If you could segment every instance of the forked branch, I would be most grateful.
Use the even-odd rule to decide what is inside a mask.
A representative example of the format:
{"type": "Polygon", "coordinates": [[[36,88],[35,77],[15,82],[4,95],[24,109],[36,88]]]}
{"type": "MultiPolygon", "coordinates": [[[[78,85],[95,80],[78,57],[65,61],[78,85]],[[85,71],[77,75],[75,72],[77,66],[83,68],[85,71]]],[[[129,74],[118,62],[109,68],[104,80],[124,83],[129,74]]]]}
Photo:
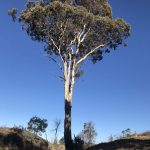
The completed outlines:
{"type": "Polygon", "coordinates": [[[77,66],[83,61],[91,54],[99,48],[102,47],[106,46],[103,44],[101,44],[99,45],[90,51],[83,57],[79,60],[77,61],[76,66],[77,66]]]}
{"type": "Polygon", "coordinates": [[[64,60],[61,53],[60,48],[61,47],[58,47],[53,39],[49,36],[49,37],[51,41],[58,51],[58,52],[63,63],[64,63],[64,60]]]}

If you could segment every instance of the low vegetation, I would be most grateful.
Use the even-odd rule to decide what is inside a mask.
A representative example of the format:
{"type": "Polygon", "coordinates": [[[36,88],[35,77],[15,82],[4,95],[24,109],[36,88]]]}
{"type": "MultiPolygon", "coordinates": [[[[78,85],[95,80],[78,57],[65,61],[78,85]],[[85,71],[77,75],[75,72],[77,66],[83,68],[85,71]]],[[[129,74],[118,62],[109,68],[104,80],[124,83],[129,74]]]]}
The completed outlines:
{"type": "MultiPolygon", "coordinates": [[[[65,150],[64,139],[65,138],[61,138],[58,143],[50,143],[36,134],[21,126],[15,126],[12,128],[0,127],[0,150],[65,150]]],[[[150,132],[148,131],[140,134],[134,133],[129,134],[125,134],[123,138],[122,134],[118,137],[117,141],[115,138],[114,140],[107,143],[102,143],[95,145],[89,146],[83,139],[78,136],[73,138],[74,149],[72,150],[136,150],[150,150],[150,132]]],[[[85,137],[83,138],[89,138],[84,135],[85,137]]],[[[88,131],[86,129],[86,133],[86,135],[88,131]]],[[[85,127],[84,129],[81,133],[85,130],[85,127]]],[[[91,128],[95,130],[93,127],[91,128]]],[[[88,124],[89,122],[85,123],[88,124]]],[[[125,131],[127,130],[122,130],[125,131]]]]}
{"type": "Polygon", "coordinates": [[[87,149],[88,150],[150,150],[150,139],[148,140],[139,139],[135,139],[131,138],[132,139],[121,139],[106,143],[102,143],[97,145],[95,145],[87,149]]]}
{"type": "Polygon", "coordinates": [[[48,142],[40,137],[33,134],[25,129],[19,127],[9,128],[2,127],[1,129],[0,127],[0,150],[47,150],[48,148],[48,142]]]}
{"type": "Polygon", "coordinates": [[[128,128],[128,129],[123,130],[120,135],[116,137],[111,135],[108,139],[109,142],[105,143],[101,143],[90,147],[86,150],[150,150],[150,133],[149,131],[138,134],[137,133],[133,133],[132,134],[131,129],[128,128]]]}

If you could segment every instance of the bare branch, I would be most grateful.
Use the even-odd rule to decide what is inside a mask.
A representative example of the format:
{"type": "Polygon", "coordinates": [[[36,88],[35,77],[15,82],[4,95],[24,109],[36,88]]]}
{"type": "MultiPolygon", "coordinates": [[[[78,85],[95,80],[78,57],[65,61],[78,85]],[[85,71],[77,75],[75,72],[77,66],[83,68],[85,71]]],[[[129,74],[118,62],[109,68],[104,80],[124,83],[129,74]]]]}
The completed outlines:
{"type": "Polygon", "coordinates": [[[96,50],[101,47],[104,47],[106,45],[101,44],[99,45],[90,51],[83,57],[78,61],[77,60],[76,66],[77,66],[84,60],[91,54],[96,50]]]}
{"type": "Polygon", "coordinates": [[[64,77],[60,76],[58,76],[58,78],[64,81],[65,81],[64,77]]]}
{"type": "Polygon", "coordinates": [[[70,46],[72,53],[73,55],[74,53],[73,46],[75,42],[77,37],[75,35],[75,38],[71,41],[70,46]]]}
{"type": "Polygon", "coordinates": [[[85,23],[82,33],[81,31],[81,35],[79,32],[79,36],[77,36],[78,43],[76,53],[77,55],[79,51],[79,47],[80,45],[85,39],[90,30],[90,27],[87,32],[85,32],[86,26],[86,25],[85,23]]]}
{"type": "Polygon", "coordinates": [[[64,64],[64,60],[61,54],[60,48],[56,45],[55,41],[52,39],[50,35],[49,36],[49,37],[53,44],[56,48],[57,49],[61,59],[64,64]]]}
{"type": "Polygon", "coordinates": [[[81,40],[81,44],[85,39],[90,30],[90,27],[88,30],[83,36],[81,40]]]}
{"type": "Polygon", "coordinates": [[[55,132],[55,135],[54,144],[57,144],[58,140],[57,142],[58,138],[57,140],[58,136],[58,131],[60,130],[61,126],[61,120],[59,119],[55,119],[54,122],[54,128],[55,129],[51,130],[55,132]]]}
{"type": "Polygon", "coordinates": [[[53,44],[56,48],[58,51],[59,49],[55,42],[50,36],[49,34],[49,37],[53,44]]]}
{"type": "Polygon", "coordinates": [[[51,74],[61,81],[65,81],[65,78],[61,76],[57,75],[53,72],[51,72],[51,74]]]}
{"type": "MultiPolygon", "coordinates": [[[[61,59],[63,63],[65,63],[63,57],[61,53],[60,46],[58,47],[56,43],[50,35],[49,32],[49,28],[47,26],[48,30],[47,28],[48,33],[48,37],[56,48],[57,49],[61,59]]],[[[49,24],[49,23],[47,19],[47,24],[49,24]]],[[[62,25],[61,23],[61,27],[62,29],[62,25]]],[[[61,42],[60,38],[59,39],[61,42]]]]}
{"type": "Polygon", "coordinates": [[[50,59],[55,63],[56,63],[56,65],[61,69],[59,70],[63,71],[63,69],[60,63],[57,62],[53,57],[49,56],[50,59]]]}
{"type": "Polygon", "coordinates": [[[87,24],[84,24],[83,30],[79,35],[81,39],[81,36],[85,33],[86,25],[87,24]]]}

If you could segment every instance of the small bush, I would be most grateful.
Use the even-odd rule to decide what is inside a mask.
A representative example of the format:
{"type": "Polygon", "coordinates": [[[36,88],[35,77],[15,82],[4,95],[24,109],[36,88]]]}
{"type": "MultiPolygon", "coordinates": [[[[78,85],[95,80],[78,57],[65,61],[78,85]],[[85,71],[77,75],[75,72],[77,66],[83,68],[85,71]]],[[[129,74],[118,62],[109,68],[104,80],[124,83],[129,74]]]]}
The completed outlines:
{"type": "Polygon", "coordinates": [[[73,144],[74,150],[84,150],[84,141],[79,137],[74,137],[73,144]]]}
{"type": "Polygon", "coordinates": [[[19,125],[21,126],[15,126],[11,129],[15,130],[13,131],[19,134],[23,134],[21,133],[26,130],[23,126],[19,125]]]}

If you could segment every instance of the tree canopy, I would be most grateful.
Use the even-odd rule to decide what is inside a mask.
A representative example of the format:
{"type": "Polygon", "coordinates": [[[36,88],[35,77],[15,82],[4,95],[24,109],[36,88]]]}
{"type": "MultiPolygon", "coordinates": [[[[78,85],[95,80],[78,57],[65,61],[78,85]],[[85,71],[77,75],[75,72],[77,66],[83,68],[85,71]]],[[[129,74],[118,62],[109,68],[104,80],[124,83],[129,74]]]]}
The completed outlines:
{"type": "Polygon", "coordinates": [[[71,0],[65,0],[67,1],[62,0],[58,1],[59,0],[53,0],[52,2],[46,3],[42,2],[31,5],[26,7],[26,8],[19,17],[19,21],[23,22],[23,27],[27,32],[28,34],[33,40],[45,43],[45,50],[49,55],[53,55],[53,54],[61,56],[61,59],[68,62],[70,58],[69,54],[76,59],[76,63],[77,65],[83,61],[85,57],[89,57],[94,63],[102,59],[104,52],[110,52],[111,49],[116,49],[120,45],[125,43],[125,39],[130,35],[130,26],[122,19],[112,19],[112,13],[111,8],[106,0],[96,0],[92,1],[88,0],[79,1],[81,0],[76,0],[74,5],[71,0]]]}
{"type": "Polygon", "coordinates": [[[42,133],[45,132],[45,131],[48,126],[47,120],[46,119],[42,119],[36,116],[35,116],[33,117],[32,117],[28,123],[28,130],[32,131],[36,134],[39,133],[39,135],[42,131],[42,133]]]}

